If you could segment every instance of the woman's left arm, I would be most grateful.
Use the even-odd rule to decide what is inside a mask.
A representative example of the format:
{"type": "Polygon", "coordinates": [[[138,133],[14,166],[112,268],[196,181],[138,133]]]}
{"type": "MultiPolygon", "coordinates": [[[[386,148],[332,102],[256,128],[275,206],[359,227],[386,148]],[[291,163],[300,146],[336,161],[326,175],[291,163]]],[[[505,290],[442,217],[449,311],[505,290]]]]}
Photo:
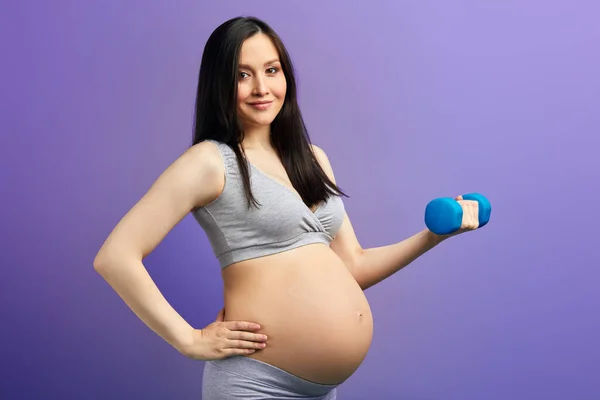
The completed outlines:
{"type": "Polygon", "coordinates": [[[445,238],[434,234],[426,229],[400,242],[386,246],[363,249],[357,239],[347,214],[344,223],[330,246],[343,261],[359,285],[364,290],[378,283],[394,274],[414,261],[422,255],[442,242],[445,238]]]}
{"type": "MultiPolygon", "coordinates": [[[[437,235],[426,229],[400,242],[386,246],[363,249],[357,238],[347,213],[342,225],[330,246],[343,261],[359,285],[364,290],[378,283],[392,275],[411,263],[425,253],[447,239],[458,234],[477,228],[478,222],[477,202],[463,200],[460,196],[455,199],[460,203],[464,210],[463,224],[459,230],[453,234],[441,236],[437,235]]],[[[313,145],[315,152],[320,164],[331,180],[335,183],[335,178],[328,158],[323,150],[313,145]]]]}

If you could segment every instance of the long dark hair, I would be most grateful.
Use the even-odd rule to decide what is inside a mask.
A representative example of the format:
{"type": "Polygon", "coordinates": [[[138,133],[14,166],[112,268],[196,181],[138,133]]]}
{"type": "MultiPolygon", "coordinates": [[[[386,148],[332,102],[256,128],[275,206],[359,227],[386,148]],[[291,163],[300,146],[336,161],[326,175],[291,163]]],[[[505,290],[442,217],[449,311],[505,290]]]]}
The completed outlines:
{"type": "Polygon", "coordinates": [[[331,195],[342,195],[347,197],[328,177],[320,166],[310,145],[310,140],[297,100],[297,92],[296,81],[290,56],[280,38],[268,24],[254,17],[237,17],[224,22],[211,34],[204,48],[199,74],[194,118],[193,145],[207,139],[211,139],[229,145],[236,155],[243,179],[245,192],[249,207],[258,204],[251,190],[247,162],[240,145],[245,135],[237,121],[237,110],[236,106],[239,56],[243,42],[258,33],[262,33],[270,37],[278,51],[282,68],[287,84],[286,96],[281,110],[271,125],[271,141],[280,158],[292,184],[308,207],[327,199],[331,195]]]}

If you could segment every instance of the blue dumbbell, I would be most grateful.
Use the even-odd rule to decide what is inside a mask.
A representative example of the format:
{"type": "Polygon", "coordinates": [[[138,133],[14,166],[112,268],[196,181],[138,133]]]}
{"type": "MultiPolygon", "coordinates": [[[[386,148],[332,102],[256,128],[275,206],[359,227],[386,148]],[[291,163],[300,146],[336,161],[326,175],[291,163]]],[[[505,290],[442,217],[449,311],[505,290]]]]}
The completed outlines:
{"type": "MultiPolygon", "coordinates": [[[[459,229],[462,223],[463,213],[462,207],[455,199],[448,197],[444,197],[435,199],[428,203],[425,212],[425,223],[429,230],[434,233],[439,235],[443,235],[452,233],[459,229]]],[[[473,200],[478,202],[479,218],[479,227],[483,227],[488,223],[491,213],[491,204],[485,196],[477,193],[472,193],[461,196],[465,200],[473,200]]]]}

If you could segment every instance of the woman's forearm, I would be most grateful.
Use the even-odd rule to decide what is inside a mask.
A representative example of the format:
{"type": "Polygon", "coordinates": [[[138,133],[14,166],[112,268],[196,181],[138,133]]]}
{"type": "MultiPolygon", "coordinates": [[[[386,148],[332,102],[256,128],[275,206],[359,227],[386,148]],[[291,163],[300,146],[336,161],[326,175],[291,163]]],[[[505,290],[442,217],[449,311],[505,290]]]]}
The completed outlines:
{"type": "Polygon", "coordinates": [[[435,235],[428,230],[424,230],[398,243],[386,246],[366,249],[361,252],[352,271],[355,278],[363,290],[368,288],[387,278],[397,272],[440,243],[445,238],[435,235]]]}
{"type": "Polygon", "coordinates": [[[153,331],[183,354],[187,345],[192,339],[193,328],[184,320],[166,300],[150,276],[141,260],[125,260],[113,261],[96,259],[94,263],[94,268],[118,294],[135,314],[153,331]]]}

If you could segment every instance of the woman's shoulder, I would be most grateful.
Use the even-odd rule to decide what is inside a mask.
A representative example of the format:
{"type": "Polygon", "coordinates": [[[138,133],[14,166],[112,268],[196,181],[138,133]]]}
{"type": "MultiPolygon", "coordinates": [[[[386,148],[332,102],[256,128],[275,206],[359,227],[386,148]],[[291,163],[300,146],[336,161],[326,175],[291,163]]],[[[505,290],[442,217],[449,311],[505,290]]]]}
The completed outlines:
{"type": "Polygon", "coordinates": [[[311,147],[313,151],[313,152],[317,158],[317,162],[318,160],[320,164],[324,162],[327,163],[329,162],[328,157],[326,153],[322,148],[315,144],[311,143],[311,147]]]}
{"type": "Polygon", "coordinates": [[[222,171],[222,158],[221,153],[222,151],[218,143],[209,140],[205,140],[189,147],[180,157],[180,159],[187,161],[188,168],[192,170],[200,170],[218,172],[219,167],[220,165],[222,171]]]}
{"type": "Polygon", "coordinates": [[[194,198],[194,205],[197,207],[206,204],[219,195],[223,188],[224,182],[224,166],[219,148],[215,144],[208,141],[203,141],[187,148],[174,162],[170,167],[172,170],[171,178],[186,184],[194,198]]]}
{"type": "Polygon", "coordinates": [[[325,151],[320,147],[314,144],[311,144],[312,149],[318,162],[321,167],[331,180],[335,183],[335,179],[332,167],[328,157],[325,151]]]}

